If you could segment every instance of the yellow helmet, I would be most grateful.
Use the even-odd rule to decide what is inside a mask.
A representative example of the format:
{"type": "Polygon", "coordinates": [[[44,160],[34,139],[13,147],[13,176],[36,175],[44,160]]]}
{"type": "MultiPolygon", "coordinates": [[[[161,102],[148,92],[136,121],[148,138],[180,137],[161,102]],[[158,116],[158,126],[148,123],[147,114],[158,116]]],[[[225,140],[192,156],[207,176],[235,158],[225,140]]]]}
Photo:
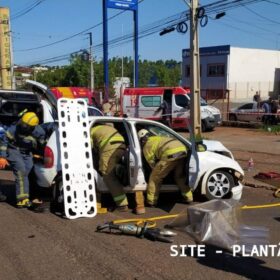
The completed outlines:
{"type": "Polygon", "coordinates": [[[37,115],[33,112],[28,112],[24,114],[21,119],[22,123],[26,124],[30,126],[37,126],[39,123],[39,119],[37,115]]]}

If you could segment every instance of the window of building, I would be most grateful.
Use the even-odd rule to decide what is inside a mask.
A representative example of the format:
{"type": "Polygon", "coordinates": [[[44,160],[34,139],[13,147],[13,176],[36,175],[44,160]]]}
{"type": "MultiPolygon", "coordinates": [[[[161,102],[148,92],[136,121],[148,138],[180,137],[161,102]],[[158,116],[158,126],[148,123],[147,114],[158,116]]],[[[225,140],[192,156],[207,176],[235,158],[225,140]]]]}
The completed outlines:
{"type": "Polygon", "coordinates": [[[185,75],[186,77],[190,77],[190,65],[186,65],[185,68],[185,75]]]}
{"type": "Polygon", "coordinates": [[[207,76],[210,77],[224,76],[225,74],[225,65],[223,64],[208,64],[207,67],[207,76]]]}
{"type": "MultiPolygon", "coordinates": [[[[185,68],[185,75],[186,77],[190,77],[190,65],[186,65],[185,68]]],[[[200,63],[200,78],[201,76],[202,70],[202,66],[200,63]]]]}
{"type": "Polygon", "coordinates": [[[148,107],[159,107],[161,103],[161,97],[159,96],[142,96],[141,99],[141,104],[142,102],[143,106],[148,107]]]}

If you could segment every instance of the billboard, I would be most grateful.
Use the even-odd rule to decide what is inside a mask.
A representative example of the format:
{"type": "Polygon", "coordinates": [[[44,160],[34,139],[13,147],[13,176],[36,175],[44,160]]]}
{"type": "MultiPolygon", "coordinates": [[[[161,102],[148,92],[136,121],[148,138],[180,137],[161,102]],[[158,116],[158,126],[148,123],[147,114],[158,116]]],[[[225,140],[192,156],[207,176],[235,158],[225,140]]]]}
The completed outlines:
{"type": "Polygon", "coordinates": [[[1,80],[1,87],[5,89],[12,89],[11,64],[11,55],[10,34],[10,22],[9,9],[0,7],[0,58],[1,80]]]}
{"type": "Polygon", "coordinates": [[[137,10],[138,6],[138,0],[107,0],[107,8],[121,9],[126,10],[137,10]]]}

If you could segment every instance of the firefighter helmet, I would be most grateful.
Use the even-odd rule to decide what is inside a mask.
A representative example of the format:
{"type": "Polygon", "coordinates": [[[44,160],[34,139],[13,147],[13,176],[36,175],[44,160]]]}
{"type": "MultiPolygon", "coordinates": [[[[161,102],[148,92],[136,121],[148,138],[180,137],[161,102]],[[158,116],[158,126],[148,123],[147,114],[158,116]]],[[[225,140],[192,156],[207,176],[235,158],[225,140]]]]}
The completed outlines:
{"type": "Polygon", "coordinates": [[[22,123],[24,123],[25,124],[33,127],[38,125],[39,123],[39,119],[37,115],[33,112],[28,112],[24,114],[21,119],[22,123]]]}
{"type": "Polygon", "coordinates": [[[142,129],[138,131],[138,138],[141,139],[147,135],[148,133],[149,135],[149,131],[145,129],[142,129]]]}

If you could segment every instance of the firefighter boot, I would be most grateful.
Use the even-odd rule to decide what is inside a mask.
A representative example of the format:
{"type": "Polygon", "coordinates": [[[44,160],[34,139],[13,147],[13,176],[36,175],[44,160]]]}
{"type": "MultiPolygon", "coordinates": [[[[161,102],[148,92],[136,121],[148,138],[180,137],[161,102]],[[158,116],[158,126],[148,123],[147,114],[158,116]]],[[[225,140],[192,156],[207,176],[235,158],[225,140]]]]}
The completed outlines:
{"type": "Polygon", "coordinates": [[[97,213],[100,214],[106,214],[107,212],[107,208],[103,208],[102,206],[101,199],[101,193],[97,192],[96,194],[97,202],[97,213]]]}
{"type": "Polygon", "coordinates": [[[145,213],[145,207],[144,200],[144,196],[142,191],[136,191],[135,196],[136,208],[134,210],[135,214],[140,215],[145,213]]]}
{"type": "Polygon", "coordinates": [[[28,208],[32,206],[32,205],[31,201],[27,198],[22,200],[21,200],[17,202],[16,206],[18,207],[16,208],[28,208]]]}

